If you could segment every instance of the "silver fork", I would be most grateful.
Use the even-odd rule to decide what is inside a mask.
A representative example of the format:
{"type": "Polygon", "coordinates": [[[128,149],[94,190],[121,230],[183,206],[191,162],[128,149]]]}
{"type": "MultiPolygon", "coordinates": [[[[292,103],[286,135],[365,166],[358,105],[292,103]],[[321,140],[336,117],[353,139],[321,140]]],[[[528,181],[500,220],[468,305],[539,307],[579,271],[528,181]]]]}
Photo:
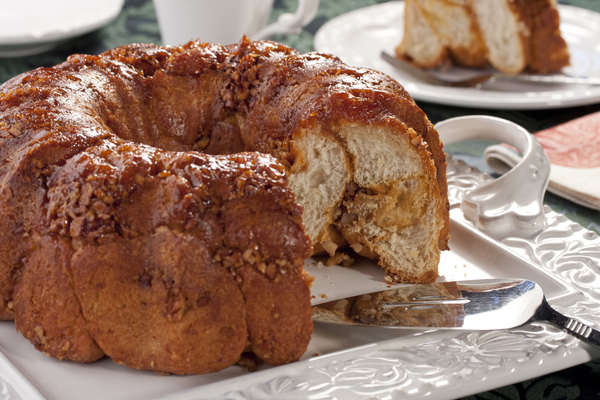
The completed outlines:
{"type": "Polygon", "coordinates": [[[382,50],[381,58],[393,66],[427,83],[434,85],[451,87],[483,89],[488,84],[498,79],[508,79],[538,83],[549,84],[577,84],[600,85],[600,77],[574,77],[563,75],[553,75],[531,74],[523,73],[516,75],[510,75],[499,73],[486,74],[462,80],[449,80],[433,75],[425,70],[420,69],[409,64],[382,50]]]}

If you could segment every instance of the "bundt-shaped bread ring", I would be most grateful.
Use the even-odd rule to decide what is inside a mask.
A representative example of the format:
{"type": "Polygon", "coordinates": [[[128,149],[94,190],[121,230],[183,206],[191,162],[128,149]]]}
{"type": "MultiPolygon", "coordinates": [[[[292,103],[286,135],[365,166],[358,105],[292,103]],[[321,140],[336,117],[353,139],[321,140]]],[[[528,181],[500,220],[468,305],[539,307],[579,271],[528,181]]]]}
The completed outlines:
{"type": "Polygon", "coordinates": [[[152,96],[144,70],[135,68],[135,59],[128,65],[109,56],[75,56],[62,65],[22,75],[5,84],[0,95],[1,178],[0,205],[0,313],[4,319],[14,319],[18,330],[40,350],[56,358],[92,362],[105,354],[130,367],[182,374],[214,372],[234,364],[247,347],[266,362],[277,365],[297,360],[305,351],[312,331],[309,290],[302,266],[312,247],[302,227],[301,210],[287,186],[284,169],[273,157],[252,152],[222,157],[175,150],[194,148],[182,129],[175,138],[159,132],[147,100],[152,96]]]}
{"type": "Polygon", "coordinates": [[[238,45],[224,46],[193,41],[183,46],[128,45],[97,56],[75,55],[54,68],[41,68],[18,76],[0,86],[0,319],[14,319],[18,329],[42,351],[57,358],[91,362],[105,354],[130,367],[177,373],[203,373],[219,370],[237,361],[245,348],[272,365],[297,360],[305,350],[312,330],[308,284],[302,265],[312,250],[303,223],[317,253],[334,253],[349,246],[359,254],[379,260],[393,281],[430,282],[436,278],[440,251],[448,246],[448,208],[444,153],[436,130],[405,90],[391,78],[372,70],[349,67],[335,57],[317,53],[300,54],[291,48],[271,42],[251,42],[244,37],[238,45]]]}

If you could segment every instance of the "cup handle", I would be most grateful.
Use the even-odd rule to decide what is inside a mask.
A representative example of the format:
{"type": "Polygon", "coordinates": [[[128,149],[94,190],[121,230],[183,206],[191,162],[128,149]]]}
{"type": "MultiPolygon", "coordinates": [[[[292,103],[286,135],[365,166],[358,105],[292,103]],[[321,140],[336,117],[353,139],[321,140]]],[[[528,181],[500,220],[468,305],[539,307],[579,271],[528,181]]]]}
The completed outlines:
{"type": "Polygon", "coordinates": [[[296,34],[300,32],[304,26],[305,26],[313,20],[318,10],[319,4],[319,0],[299,0],[297,11],[293,14],[289,13],[285,13],[279,16],[278,20],[274,23],[267,26],[252,36],[251,39],[256,40],[260,40],[267,39],[276,34],[296,34]]]}
{"type": "Polygon", "coordinates": [[[499,178],[480,185],[466,194],[461,204],[461,208],[466,218],[472,221],[479,230],[499,240],[510,236],[525,237],[532,236],[544,228],[545,220],[543,198],[549,181],[550,165],[548,157],[542,147],[533,136],[520,126],[504,119],[486,116],[469,116],[449,119],[435,125],[444,144],[470,139],[495,140],[508,144],[516,148],[524,155],[515,167],[499,178]]]}

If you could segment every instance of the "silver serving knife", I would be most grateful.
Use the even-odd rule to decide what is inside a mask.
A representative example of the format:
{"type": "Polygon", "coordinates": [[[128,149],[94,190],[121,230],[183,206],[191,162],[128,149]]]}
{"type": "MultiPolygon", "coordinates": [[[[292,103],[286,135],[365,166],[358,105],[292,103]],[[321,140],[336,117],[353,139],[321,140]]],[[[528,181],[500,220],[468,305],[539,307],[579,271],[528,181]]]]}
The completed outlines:
{"type": "Polygon", "coordinates": [[[563,315],[552,308],[547,302],[540,286],[533,281],[517,279],[487,279],[479,280],[413,285],[351,297],[313,306],[312,311],[313,321],[343,325],[364,326],[380,326],[403,329],[420,328],[462,329],[467,330],[490,330],[514,328],[529,322],[540,321],[550,322],[593,345],[600,348],[600,332],[581,322],[563,315]]]}
{"type": "Polygon", "coordinates": [[[386,52],[381,52],[381,58],[395,67],[409,74],[418,78],[426,83],[442,86],[459,87],[466,87],[481,88],[486,84],[498,79],[507,79],[546,84],[571,84],[600,85],[600,77],[578,76],[579,77],[560,74],[538,74],[522,73],[514,75],[510,75],[501,73],[487,73],[477,74],[473,77],[466,79],[458,80],[446,78],[439,74],[435,74],[428,70],[418,68],[386,52]]]}

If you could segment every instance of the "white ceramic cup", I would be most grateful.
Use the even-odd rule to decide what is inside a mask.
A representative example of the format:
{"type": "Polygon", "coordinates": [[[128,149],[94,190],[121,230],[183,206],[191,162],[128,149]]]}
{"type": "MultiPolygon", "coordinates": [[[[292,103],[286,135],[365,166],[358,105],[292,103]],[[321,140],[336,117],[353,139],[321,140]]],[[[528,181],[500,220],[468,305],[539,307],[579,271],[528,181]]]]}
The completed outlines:
{"type": "Polygon", "coordinates": [[[313,19],[318,9],[319,0],[299,0],[298,7],[294,14],[288,13],[281,15],[277,22],[267,26],[267,22],[273,6],[273,0],[153,0],[159,24],[163,45],[177,45],[186,43],[191,40],[198,39],[207,42],[224,44],[222,45],[237,43],[244,34],[253,40],[266,39],[277,33],[297,33],[313,19]]]}

